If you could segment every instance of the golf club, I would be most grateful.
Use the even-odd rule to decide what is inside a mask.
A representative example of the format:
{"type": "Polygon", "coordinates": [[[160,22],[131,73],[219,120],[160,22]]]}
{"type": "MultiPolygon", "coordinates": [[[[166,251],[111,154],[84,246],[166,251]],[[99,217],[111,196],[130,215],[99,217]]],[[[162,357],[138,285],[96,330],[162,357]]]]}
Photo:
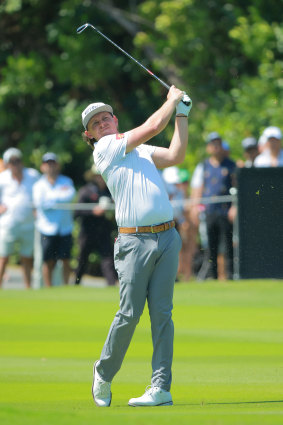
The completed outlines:
{"type": "MultiPolygon", "coordinates": [[[[77,33],[79,34],[83,32],[87,27],[90,27],[117,48],[128,57],[141,67],[160,83],[162,85],[169,90],[170,88],[171,87],[158,77],[151,71],[129,54],[105,35],[94,26],[90,23],[86,23],[78,28],[77,29],[77,33]]],[[[188,106],[191,104],[191,99],[186,94],[183,99],[183,103],[188,106]]]]}

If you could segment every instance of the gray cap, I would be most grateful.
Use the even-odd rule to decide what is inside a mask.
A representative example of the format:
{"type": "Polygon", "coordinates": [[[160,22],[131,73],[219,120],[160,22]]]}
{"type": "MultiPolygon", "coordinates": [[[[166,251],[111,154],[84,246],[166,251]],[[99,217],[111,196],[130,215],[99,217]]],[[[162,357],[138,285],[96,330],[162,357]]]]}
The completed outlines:
{"type": "Polygon", "coordinates": [[[212,133],[209,133],[208,137],[207,135],[206,143],[209,143],[215,140],[220,139],[222,142],[222,138],[218,132],[210,132],[212,133]]]}
{"type": "Polygon", "coordinates": [[[108,112],[112,114],[113,116],[113,110],[111,106],[103,103],[101,102],[97,102],[99,103],[93,103],[87,106],[82,113],[82,122],[85,129],[87,129],[87,126],[90,119],[95,115],[101,112],[108,112]]]}
{"type": "Polygon", "coordinates": [[[3,155],[3,161],[7,164],[9,163],[12,157],[14,157],[20,159],[22,158],[22,154],[20,150],[16,148],[13,147],[6,150],[3,155]]]}
{"type": "Polygon", "coordinates": [[[257,147],[257,140],[253,137],[248,137],[242,140],[242,147],[244,150],[248,150],[246,149],[257,147]]]}
{"type": "Polygon", "coordinates": [[[42,162],[44,162],[53,161],[58,162],[57,155],[55,153],[51,152],[48,152],[44,154],[42,158],[42,162]]]}

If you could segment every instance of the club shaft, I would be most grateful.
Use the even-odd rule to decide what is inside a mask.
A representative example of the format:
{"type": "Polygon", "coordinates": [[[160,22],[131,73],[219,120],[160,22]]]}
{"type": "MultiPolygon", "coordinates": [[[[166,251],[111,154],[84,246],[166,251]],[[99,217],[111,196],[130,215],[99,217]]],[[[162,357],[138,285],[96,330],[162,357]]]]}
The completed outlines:
{"type": "Polygon", "coordinates": [[[166,88],[169,90],[170,88],[171,87],[167,84],[153,73],[153,72],[148,69],[142,64],[123,49],[104,34],[94,26],[88,23],[83,25],[77,29],[77,33],[81,33],[83,31],[88,27],[90,27],[98,33],[105,39],[113,45],[128,57],[141,67],[147,72],[161,84],[166,88]]]}

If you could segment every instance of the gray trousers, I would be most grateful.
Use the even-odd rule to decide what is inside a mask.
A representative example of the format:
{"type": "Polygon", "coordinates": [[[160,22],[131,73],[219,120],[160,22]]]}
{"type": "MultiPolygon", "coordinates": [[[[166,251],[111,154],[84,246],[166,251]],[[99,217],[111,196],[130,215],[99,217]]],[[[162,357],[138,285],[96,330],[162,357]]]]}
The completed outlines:
{"type": "Polygon", "coordinates": [[[104,380],[111,382],[113,378],[120,368],[147,299],[150,317],[153,348],[151,385],[160,387],[166,391],[170,390],[172,377],[171,372],[173,353],[174,328],[172,320],[173,296],[174,285],[177,272],[179,252],[181,248],[181,239],[177,231],[173,228],[166,231],[157,233],[127,234],[119,234],[115,244],[114,251],[115,267],[118,274],[120,285],[120,308],[113,321],[103,348],[97,370],[104,380]]]}

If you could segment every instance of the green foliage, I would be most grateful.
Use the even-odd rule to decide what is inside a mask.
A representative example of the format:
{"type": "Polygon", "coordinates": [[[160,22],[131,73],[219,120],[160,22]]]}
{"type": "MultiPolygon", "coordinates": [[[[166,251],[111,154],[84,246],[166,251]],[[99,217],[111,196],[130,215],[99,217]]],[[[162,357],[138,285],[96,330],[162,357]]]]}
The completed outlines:
{"type": "MultiPolygon", "coordinates": [[[[86,22],[90,22],[169,84],[174,84],[187,91],[193,99],[193,107],[189,121],[190,138],[187,157],[183,165],[192,170],[205,153],[204,138],[209,131],[218,130],[230,144],[235,158],[242,155],[240,141],[249,134],[258,137],[266,125],[281,125],[282,98],[283,30],[281,19],[281,3],[276,1],[251,0],[209,1],[200,0],[140,1],[123,0],[114,6],[110,0],[99,1],[61,0],[54,2],[47,0],[6,0],[0,4],[0,29],[1,33],[0,52],[0,105],[1,151],[10,146],[18,146],[23,150],[27,164],[39,166],[41,154],[47,150],[55,150],[64,164],[64,170],[72,176],[78,186],[82,183],[82,176],[91,159],[91,152],[81,139],[81,112],[88,103],[96,100],[111,103],[120,121],[120,130],[124,131],[142,123],[165,100],[166,90],[135,64],[99,35],[89,29],[77,36],[76,28],[86,22]]],[[[158,144],[168,144],[173,130],[172,123],[168,129],[153,141],[158,144]]]]}

